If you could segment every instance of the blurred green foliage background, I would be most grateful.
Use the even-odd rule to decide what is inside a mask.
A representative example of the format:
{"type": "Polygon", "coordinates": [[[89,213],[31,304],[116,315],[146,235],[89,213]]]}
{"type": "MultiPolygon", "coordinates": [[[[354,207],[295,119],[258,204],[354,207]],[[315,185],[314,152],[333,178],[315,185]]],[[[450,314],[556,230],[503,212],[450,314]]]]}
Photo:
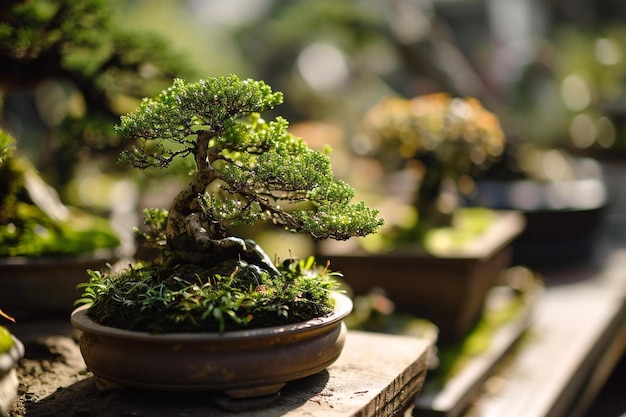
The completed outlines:
{"type": "Polygon", "coordinates": [[[319,150],[328,143],[334,150],[331,156],[336,174],[347,179],[366,195],[378,195],[391,187],[377,161],[368,155],[370,145],[358,129],[365,112],[386,96],[410,97],[435,92],[475,97],[499,117],[507,137],[506,157],[486,174],[497,179],[549,174],[544,162],[534,163],[527,159],[541,155],[529,149],[558,150],[563,161],[571,154],[613,159],[621,156],[626,148],[626,4],[618,0],[549,1],[533,0],[254,0],[84,0],[14,0],[0,5],[0,124],[17,139],[18,148],[60,192],[63,198],[75,205],[106,213],[123,198],[129,206],[163,206],[178,188],[191,166],[184,164],[172,168],[177,174],[167,181],[150,171],[134,178],[114,161],[123,146],[113,129],[121,114],[134,110],[142,97],[155,95],[176,77],[192,80],[231,73],[263,80],[286,96],[285,103],[274,111],[290,120],[293,131],[319,150]]]}

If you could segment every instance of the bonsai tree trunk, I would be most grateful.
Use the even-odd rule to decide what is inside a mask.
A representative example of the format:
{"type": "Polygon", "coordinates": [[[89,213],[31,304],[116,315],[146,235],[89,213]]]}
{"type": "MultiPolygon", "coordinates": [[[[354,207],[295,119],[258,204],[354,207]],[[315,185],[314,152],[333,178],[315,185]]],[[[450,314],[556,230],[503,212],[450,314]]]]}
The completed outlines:
{"type": "Polygon", "coordinates": [[[415,194],[413,204],[417,209],[419,217],[419,221],[417,226],[420,235],[434,227],[442,227],[450,225],[451,219],[451,213],[442,211],[440,204],[441,193],[444,180],[444,167],[440,164],[433,161],[426,161],[427,166],[423,175],[419,186],[415,194]]]}
{"type": "Polygon", "coordinates": [[[171,205],[166,226],[166,234],[168,245],[171,249],[171,254],[168,261],[171,265],[182,263],[189,263],[211,267],[229,259],[239,259],[256,266],[273,274],[278,272],[267,254],[252,240],[246,240],[229,235],[215,219],[211,219],[201,208],[197,198],[205,193],[207,186],[220,177],[209,162],[217,159],[217,155],[209,155],[209,144],[212,134],[208,132],[202,132],[198,137],[194,154],[197,168],[197,172],[192,181],[176,196],[171,205]]]}

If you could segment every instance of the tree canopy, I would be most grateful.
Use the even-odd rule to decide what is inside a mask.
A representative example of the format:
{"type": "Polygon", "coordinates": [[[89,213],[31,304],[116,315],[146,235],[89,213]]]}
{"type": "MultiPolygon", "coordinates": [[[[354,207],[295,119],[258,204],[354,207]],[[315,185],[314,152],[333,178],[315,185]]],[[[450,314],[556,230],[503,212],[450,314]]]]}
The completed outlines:
{"type": "Polygon", "coordinates": [[[117,128],[122,137],[135,143],[135,147],[122,153],[119,160],[141,169],[152,167],[166,168],[174,159],[193,155],[197,170],[190,183],[175,199],[170,208],[166,232],[168,241],[187,248],[195,247],[195,243],[180,240],[185,234],[192,241],[208,239],[212,241],[229,237],[229,227],[254,224],[258,221],[269,221],[291,232],[304,232],[317,239],[333,238],[341,240],[373,233],[384,223],[378,216],[378,211],[368,207],[362,202],[351,202],[356,193],[346,182],[334,179],[328,154],[310,149],[304,140],[289,133],[287,120],[280,117],[268,122],[260,114],[282,103],[283,96],[263,82],[231,76],[208,78],[195,83],[188,83],[180,79],[175,80],[172,86],[153,99],[144,99],[138,111],[123,116],[117,128]]]}

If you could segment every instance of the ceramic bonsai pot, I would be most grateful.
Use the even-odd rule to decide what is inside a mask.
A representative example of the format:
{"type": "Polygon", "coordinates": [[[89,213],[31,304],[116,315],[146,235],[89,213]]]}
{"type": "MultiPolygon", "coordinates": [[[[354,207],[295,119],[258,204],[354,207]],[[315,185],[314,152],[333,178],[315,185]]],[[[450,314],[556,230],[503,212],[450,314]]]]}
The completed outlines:
{"type": "Polygon", "coordinates": [[[159,335],[125,330],[100,325],[92,321],[87,315],[88,306],[79,307],[72,313],[71,320],[74,327],[81,331],[80,348],[87,366],[99,380],[107,385],[118,385],[150,389],[184,391],[221,391],[235,398],[257,397],[276,394],[287,382],[318,373],[328,367],[339,357],[345,341],[346,327],[342,320],[352,309],[351,299],[342,294],[335,294],[336,304],[334,311],[331,315],[291,325],[216,333],[179,333],[159,335]]]}
{"type": "Polygon", "coordinates": [[[88,280],[87,269],[100,270],[106,267],[107,263],[113,263],[115,258],[112,250],[102,250],[94,253],[73,256],[43,257],[12,257],[0,258],[0,303],[6,311],[11,311],[13,317],[19,321],[52,315],[67,316],[73,309],[74,301],[80,297],[82,291],[76,286],[88,280]]]}
{"type": "Polygon", "coordinates": [[[345,273],[344,281],[356,295],[365,294],[376,288],[382,289],[387,297],[394,303],[397,311],[412,314],[429,320],[439,327],[440,340],[456,340],[467,334],[480,317],[488,290],[495,284],[500,273],[511,265],[513,241],[523,232],[525,221],[521,214],[513,212],[499,212],[494,222],[484,234],[465,249],[444,254],[429,254],[418,248],[395,251],[383,254],[339,254],[322,251],[318,259],[328,259],[332,268],[345,273]]]}
{"type": "Polygon", "coordinates": [[[539,270],[544,270],[566,265],[589,262],[594,257],[596,238],[606,210],[605,204],[590,208],[525,211],[528,227],[526,232],[522,234],[514,246],[514,262],[532,267],[539,270]]]}
{"type": "Polygon", "coordinates": [[[19,383],[15,369],[19,360],[24,356],[24,346],[19,340],[13,337],[13,345],[8,351],[0,354],[0,416],[6,416],[10,405],[17,396],[19,383]]]}

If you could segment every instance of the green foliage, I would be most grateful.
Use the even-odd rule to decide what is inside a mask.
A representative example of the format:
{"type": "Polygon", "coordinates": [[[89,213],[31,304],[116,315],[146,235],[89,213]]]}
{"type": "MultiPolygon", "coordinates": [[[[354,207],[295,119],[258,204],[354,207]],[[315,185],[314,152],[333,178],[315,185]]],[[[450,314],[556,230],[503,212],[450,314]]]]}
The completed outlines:
{"type": "Polygon", "coordinates": [[[223,331],[294,323],[328,314],[332,311],[333,300],[330,294],[337,286],[333,273],[314,264],[313,257],[305,261],[287,260],[279,266],[280,277],[272,277],[242,262],[232,261],[212,270],[190,265],[181,265],[168,270],[159,265],[146,265],[128,269],[117,275],[103,274],[96,271],[89,271],[91,278],[84,286],[83,298],[76,303],[93,303],[88,314],[96,321],[104,325],[150,332],[223,331]]]}
{"type": "Polygon", "coordinates": [[[480,101],[472,97],[453,97],[447,93],[432,93],[407,99],[394,97],[383,99],[369,110],[363,121],[363,130],[373,143],[375,156],[397,168],[411,160],[420,160],[426,165],[426,169],[440,169],[439,175],[457,181],[464,176],[476,177],[501,157],[505,144],[505,136],[497,116],[483,107],[480,101]]]}
{"type": "MultiPolygon", "coordinates": [[[[163,39],[151,33],[142,33],[119,29],[115,26],[114,13],[115,2],[99,0],[35,0],[26,2],[3,2],[0,8],[3,18],[0,24],[0,57],[8,63],[2,70],[13,76],[2,81],[26,84],[49,76],[69,77],[79,83],[85,93],[98,93],[98,97],[86,96],[87,100],[100,98],[103,93],[110,99],[122,92],[126,95],[139,98],[149,92],[156,81],[170,83],[172,73],[189,72],[185,59],[170,49],[163,39]]],[[[105,113],[110,110],[110,103],[101,103],[101,107],[92,109],[105,113]]]]}
{"type": "Polygon", "coordinates": [[[15,149],[15,142],[13,138],[6,132],[0,129],[0,166],[4,164],[13,153],[15,149]]]}
{"type": "MultiPolygon", "coordinates": [[[[212,221],[219,222],[221,229],[268,220],[293,232],[305,232],[318,239],[329,238],[341,239],[373,233],[384,222],[376,217],[378,212],[360,203],[350,203],[355,191],[345,182],[334,180],[329,158],[325,154],[309,149],[304,140],[288,133],[288,122],[280,117],[268,122],[262,119],[259,112],[269,109],[282,102],[282,94],[273,92],[263,81],[242,80],[232,75],[227,77],[211,78],[192,84],[179,80],[154,99],[145,99],[138,111],[122,117],[118,130],[124,138],[139,142],[139,147],[122,153],[120,161],[139,168],[158,167],[165,168],[176,158],[195,155],[197,167],[196,180],[202,182],[202,188],[210,187],[210,192],[199,197],[203,211],[212,221]],[[178,146],[166,147],[164,141],[178,146]]],[[[198,198],[195,194],[188,198],[198,198]]]]}
{"type": "Polygon", "coordinates": [[[0,43],[8,54],[26,59],[34,59],[52,50],[59,50],[63,43],[70,53],[66,59],[71,59],[73,50],[86,50],[97,51],[105,45],[107,38],[100,36],[103,30],[109,27],[108,9],[104,8],[105,2],[101,0],[69,0],[65,1],[43,0],[24,2],[6,2],[3,6],[5,18],[0,26],[0,43]]]}
{"type": "MultiPolygon", "coordinates": [[[[7,352],[14,346],[14,341],[8,329],[3,326],[0,326],[0,355],[7,352]]],[[[0,310],[0,317],[12,322],[15,322],[15,319],[10,316],[6,313],[0,310]]]]}
{"type": "Polygon", "coordinates": [[[101,248],[112,248],[119,245],[119,238],[113,233],[107,219],[97,217],[69,207],[70,213],[66,220],[53,218],[33,202],[26,186],[26,175],[38,175],[33,167],[25,160],[14,154],[14,142],[6,132],[0,130],[0,155],[5,156],[0,159],[0,256],[33,256],[86,253],[101,248]]]}
{"type": "Polygon", "coordinates": [[[101,218],[78,212],[74,213],[70,220],[60,221],[51,218],[36,206],[20,202],[16,206],[15,216],[7,224],[0,224],[0,256],[35,256],[88,253],[100,248],[113,248],[119,245],[119,238],[112,232],[107,219],[101,218]]]}
{"type": "Polygon", "coordinates": [[[12,156],[15,150],[15,140],[7,133],[0,128],[0,224],[6,224],[11,215],[15,212],[15,206],[18,200],[18,193],[22,190],[24,181],[22,169],[12,156]]]}
{"type": "Polygon", "coordinates": [[[118,131],[123,138],[144,141],[143,145],[133,152],[123,152],[119,160],[139,168],[156,167],[167,167],[175,157],[196,153],[195,145],[200,131],[210,132],[212,136],[220,136],[233,124],[233,120],[241,116],[270,109],[282,102],[282,93],[272,93],[270,87],[260,81],[240,80],[235,75],[221,78],[209,78],[196,83],[187,83],[180,79],[176,79],[171,87],[164,91],[154,99],[145,98],[136,112],[122,116],[118,131]],[[154,152],[149,151],[147,141],[156,139],[166,141],[179,145],[179,149],[169,150],[160,142],[154,144],[154,152]]]}
{"type": "Polygon", "coordinates": [[[268,124],[256,114],[251,114],[247,125],[241,124],[215,142],[225,150],[221,152],[229,157],[217,166],[222,176],[219,191],[205,197],[205,209],[212,218],[235,225],[253,223],[257,220],[267,218],[293,232],[305,232],[318,239],[329,238],[344,239],[356,235],[362,236],[371,233],[381,223],[374,221],[377,211],[366,208],[362,203],[350,204],[355,192],[347,183],[333,179],[329,157],[325,154],[311,150],[302,139],[287,133],[288,122],[280,117],[268,124]]]}
{"type": "Polygon", "coordinates": [[[142,237],[146,247],[159,249],[164,247],[167,243],[167,239],[165,231],[168,213],[167,210],[165,210],[154,208],[149,208],[143,210],[144,216],[144,225],[148,226],[148,232],[143,232],[138,229],[140,228],[135,228],[135,233],[142,237]]]}
{"type": "Polygon", "coordinates": [[[49,158],[55,167],[40,167],[45,171],[51,168],[61,184],[71,179],[72,168],[80,157],[119,149],[120,141],[113,127],[119,115],[131,109],[145,96],[154,94],[169,85],[175,76],[190,76],[195,74],[186,59],[168,45],[166,41],[152,33],[139,32],[117,27],[114,12],[117,1],[93,0],[34,0],[0,2],[0,73],[1,99],[4,94],[17,90],[29,89],[42,84],[61,86],[71,95],[67,103],[59,102],[58,108],[69,107],[60,123],[49,126],[50,149],[55,154],[49,158]]]}

